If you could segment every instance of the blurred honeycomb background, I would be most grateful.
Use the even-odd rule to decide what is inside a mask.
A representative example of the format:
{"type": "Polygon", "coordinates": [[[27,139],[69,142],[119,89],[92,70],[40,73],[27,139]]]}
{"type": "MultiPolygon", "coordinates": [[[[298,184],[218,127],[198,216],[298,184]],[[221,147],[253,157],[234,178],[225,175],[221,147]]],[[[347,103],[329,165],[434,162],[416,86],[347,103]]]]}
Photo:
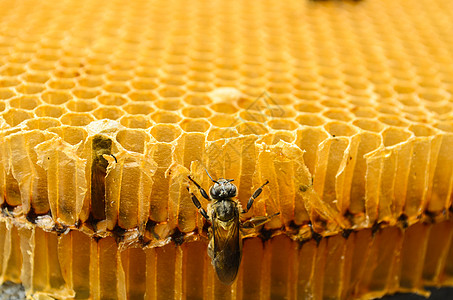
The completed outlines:
{"type": "Polygon", "coordinates": [[[0,198],[2,209],[0,228],[1,279],[24,283],[27,293],[84,299],[147,298],[151,299],[167,297],[245,299],[313,298],[340,299],[378,296],[399,291],[422,291],[423,286],[453,283],[453,258],[451,213],[453,180],[453,3],[449,1],[255,1],[140,1],[4,1],[0,2],[0,198]],[[231,289],[216,281],[206,253],[206,226],[186,191],[188,173],[207,189],[210,184],[205,168],[215,177],[234,178],[239,190],[239,200],[244,206],[255,189],[267,180],[271,181],[246,217],[282,213],[245,240],[243,264],[237,281],[231,289]]]}

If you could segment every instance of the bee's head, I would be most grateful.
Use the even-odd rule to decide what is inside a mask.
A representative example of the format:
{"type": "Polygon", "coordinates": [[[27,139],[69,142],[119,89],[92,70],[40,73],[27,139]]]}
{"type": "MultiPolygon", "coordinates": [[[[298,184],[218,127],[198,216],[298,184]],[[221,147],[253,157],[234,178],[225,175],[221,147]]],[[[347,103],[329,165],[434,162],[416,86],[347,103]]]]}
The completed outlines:
{"type": "Polygon", "coordinates": [[[213,199],[218,200],[235,197],[237,193],[237,189],[235,185],[232,183],[233,179],[224,179],[222,178],[217,181],[213,181],[216,183],[211,187],[210,191],[210,195],[213,199]]]}

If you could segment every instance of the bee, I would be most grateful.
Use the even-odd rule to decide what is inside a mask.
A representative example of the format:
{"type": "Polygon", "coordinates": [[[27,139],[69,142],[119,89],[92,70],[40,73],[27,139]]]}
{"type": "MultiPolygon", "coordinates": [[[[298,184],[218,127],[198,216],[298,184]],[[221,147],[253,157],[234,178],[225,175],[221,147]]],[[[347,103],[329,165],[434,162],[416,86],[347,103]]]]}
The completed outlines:
{"type": "Polygon", "coordinates": [[[235,179],[227,179],[221,178],[215,181],[206,170],[209,177],[214,184],[209,191],[209,196],[203,188],[189,175],[188,178],[198,189],[202,197],[211,202],[208,209],[209,215],[201,205],[197,197],[187,188],[191,196],[192,201],[200,213],[211,225],[209,232],[208,254],[211,259],[212,264],[220,281],[227,285],[232,284],[236,277],[238,272],[242,256],[242,230],[254,228],[262,225],[268,222],[279,213],[269,216],[256,217],[244,222],[240,220],[241,214],[248,212],[254,201],[261,193],[263,189],[269,182],[268,180],[255,191],[248,201],[246,209],[242,210],[240,203],[235,198],[237,194],[237,187],[231,182],[235,179]]]}

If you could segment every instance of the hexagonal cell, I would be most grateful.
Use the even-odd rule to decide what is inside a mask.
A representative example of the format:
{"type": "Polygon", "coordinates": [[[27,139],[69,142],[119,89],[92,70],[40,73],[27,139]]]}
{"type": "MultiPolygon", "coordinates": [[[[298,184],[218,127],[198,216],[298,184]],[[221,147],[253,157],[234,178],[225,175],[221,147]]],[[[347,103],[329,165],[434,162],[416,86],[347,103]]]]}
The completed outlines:
{"type": "Polygon", "coordinates": [[[230,127],[222,128],[211,127],[208,133],[207,140],[209,141],[213,141],[221,139],[225,139],[239,136],[235,129],[230,127]]]}
{"type": "Polygon", "coordinates": [[[320,102],[321,106],[325,107],[334,108],[347,108],[348,106],[348,104],[340,99],[325,99],[320,102]]]}
{"type": "Polygon", "coordinates": [[[436,104],[434,103],[430,105],[429,104],[425,105],[425,108],[434,113],[437,115],[442,115],[447,114],[451,112],[453,108],[452,107],[453,105],[450,103],[440,103],[436,104]]]}
{"type": "Polygon", "coordinates": [[[207,118],[211,116],[212,114],[212,112],[208,109],[204,107],[194,106],[193,107],[189,107],[183,108],[182,113],[185,117],[194,118],[207,118]]]}
{"type": "Polygon", "coordinates": [[[190,70],[193,70],[199,72],[213,72],[215,68],[215,66],[213,63],[209,62],[200,63],[198,60],[197,62],[196,62],[190,66],[190,70]]]}
{"type": "Polygon", "coordinates": [[[13,87],[18,85],[22,82],[14,78],[0,78],[0,88],[11,87],[13,87]]]}
{"type": "Polygon", "coordinates": [[[351,120],[352,118],[346,111],[339,109],[327,109],[327,110],[323,112],[323,116],[333,120],[337,120],[347,122],[351,120]]]}
{"type": "Polygon", "coordinates": [[[55,65],[54,62],[35,60],[33,61],[28,63],[27,66],[29,68],[32,70],[39,71],[49,71],[55,69],[55,65]]]}
{"type": "Polygon", "coordinates": [[[411,82],[398,81],[395,86],[393,86],[394,91],[399,94],[410,94],[415,92],[416,91],[415,87],[413,87],[411,82]]]}
{"type": "Polygon", "coordinates": [[[41,117],[49,117],[58,118],[62,115],[67,112],[66,108],[61,106],[51,105],[41,105],[36,108],[34,112],[35,112],[36,116],[41,117]]]}
{"type": "Polygon", "coordinates": [[[49,117],[40,117],[31,119],[25,121],[25,125],[31,130],[37,129],[41,130],[45,130],[52,127],[56,127],[61,126],[61,122],[57,119],[49,117]]]}
{"type": "Polygon", "coordinates": [[[166,111],[162,111],[161,110],[154,112],[151,116],[152,120],[157,123],[178,123],[181,119],[181,117],[177,114],[172,112],[166,111]]]}
{"type": "Polygon", "coordinates": [[[136,79],[131,82],[132,86],[133,87],[138,90],[152,90],[157,88],[158,86],[158,85],[155,80],[151,79],[136,79]]]}
{"type": "Polygon", "coordinates": [[[238,123],[239,122],[238,118],[227,114],[215,114],[207,120],[213,125],[219,127],[232,127],[238,123]]]}
{"type": "Polygon", "coordinates": [[[283,83],[279,83],[281,84],[274,84],[270,85],[267,89],[268,92],[272,94],[287,94],[292,92],[292,86],[288,83],[289,84],[283,83]]]}
{"type": "Polygon", "coordinates": [[[228,81],[233,81],[240,77],[238,73],[232,70],[218,69],[217,68],[214,72],[215,77],[216,77],[215,81],[217,82],[228,81]]]}
{"type": "Polygon", "coordinates": [[[414,95],[399,95],[397,99],[400,103],[406,106],[416,106],[420,105],[421,102],[419,98],[414,95]]]}
{"type": "Polygon", "coordinates": [[[408,129],[412,132],[413,132],[415,136],[420,137],[427,137],[434,136],[437,132],[435,129],[427,125],[421,124],[411,124],[408,129]]]}
{"type": "Polygon", "coordinates": [[[429,117],[430,119],[429,112],[421,107],[416,106],[418,107],[405,107],[401,110],[405,113],[403,114],[402,114],[406,120],[419,122],[418,121],[424,122],[428,122],[427,121],[429,117]]]}
{"type": "Polygon", "coordinates": [[[187,80],[185,76],[172,76],[165,78],[161,78],[160,81],[161,82],[163,86],[182,86],[186,84],[187,82],[187,80]]]}
{"type": "Polygon", "coordinates": [[[0,102],[0,112],[4,111],[6,107],[6,106],[5,102],[1,101],[0,102]]]}
{"type": "Polygon", "coordinates": [[[106,66],[99,66],[93,65],[89,65],[85,67],[84,71],[86,75],[92,75],[94,76],[103,75],[107,73],[108,73],[106,66]]]}
{"type": "Polygon", "coordinates": [[[298,128],[299,126],[300,125],[291,120],[287,119],[272,119],[274,120],[267,121],[267,125],[273,129],[276,130],[293,130],[298,128]]]}
{"type": "Polygon", "coordinates": [[[343,122],[336,121],[332,121],[324,125],[324,128],[330,135],[334,137],[345,136],[351,136],[357,133],[358,130],[353,126],[343,122]]]}
{"type": "Polygon", "coordinates": [[[144,153],[145,148],[145,144],[149,141],[149,137],[144,131],[138,130],[128,129],[120,130],[117,134],[116,139],[126,150],[135,152],[140,153],[144,153]]]}
{"type": "Polygon", "coordinates": [[[444,93],[443,92],[438,90],[439,89],[426,89],[426,91],[419,93],[418,94],[419,98],[430,102],[440,102],[446,99],[448,99],[448,96],[444,93]]]}
{"type": "Polygon", "coordinates": [[[183,97],[185,103],[192,105],[206,105],[212,102],[212,99],[205,94],[189,94],[183,97]]]}
{"type": "Polygon", "coordinates": [[[14,91],[9,88],[0,88],[0,100],[5,100],[13,97],[17,94],[14,91]]]}
{"type": "Polygon", "coordinates": [[[269,82],[282,84],[283,83],[290,83],[292,79],[290,75],[286,72],[282,73],[283,72],[269,72],[265,74],[266,77],[269,82]]]}
{"type": "Polygon", "coordinates": [[[6,122],[8,124],[12,127],[16,126],[26,120],[30,119],[34,117],[33,113],[22,109],[10,108],[10,109],[2,113],[3,118],[6,122]]]}
{"type": "Polygon", "coordinates": [[[264,124],[256,122],[246,121],[247,122],[242,122],[234,127],[236,128],[236,129],[240,134],[245,135],[262,135],[268,132],[268,129],[264,124]]]}
{"type": "Polygon", "coordinates": [[[72,100],[66,103],[66,107],[70,110],[74,112],[87,112],[92,111],[98,107],[98,105],[95,101],[91,100],[72,100]]]}
{"type": "Polygon", "coordinates": [[[75,97],[83,99],[92,99],[100,95],[100,91],[99,90],[91,89],[78,88],[76,89],[71,90],[72,93],[75,97]]]}
{"type": "Polygon", "coordinates": [[[121,108],[115,107],[98,107],[93,113],[94,116],[99,120],[104,119],[108,119],[115,120],[119,118],[125,114],[125,113],[121,108]]]}
{"type": "Polygon", "coordinates": [[[133,77],[153,78],[154,78],[158,77],[157,70],[145,66],[143,67],[139,67],[135,69],[135,75],[137,75],[133,77]]]}
{"type": "Polygon", "coordinates": [[[154,102],[155,106],[163,110],[169,110],[173,111],[178,110],[184,105],[180,99],[162,99],[154,102]]]}
{"type": "Polygon", "coordinates": [[[180,124],[180,126],[184,131],[189,132],[206,132],[210,127],[211,126],[209,122],[203,119],[184,119],[180,124]]]}
{"type": "Polygon", "coordinates": [[[187,90],[193,92],[209,92],[213,90],[214,89],[214,85],[210,82],[189,82],[186,86],[187,90]]]}
{"type": "Polygon", "coordinates": [[[50,76],[46,74],[36,73],[27,73],[22,76],[22,79],[30,83],[40,83],[42,84],[47,82],[50,78],[50,76]]]}
{"type": "Polygon", "coordinates": [[[300,114],[300,115],[296,117],[296,120],[299,124],[309,126],[318,126],[322,125],[326,123],[326,120],[321,116],[320,116],[313,114],[308,113],[306,114],[300,114]]]}
{"type": "Polygon", "coordinates": [[[408,140],[412,135],[411,133],[404,129],[392,127],[386,129],[382,132],[383,142],[385,147],[389,147],[403,142],[408,140]]]}
{"type": "Polygon", "coordinates": [[[129,114],[137,115],[141,114],[146,115],[151,113],[154,112],[154,109],[150,104],[146,103],[129,103],[131,104],[127,104],[122,107],[124,111],[125,111],[129,114]]]}
{"type": "Polygon", "coordinates": [[[154,126],[153,126],[150,131],[151,135],[159,142],[171,142],[175,140],[180,136],[182,132],[180,127],[178,125],[170,124],[158,124],[154,126]]]}
{"type": "Polygon", "coordinates": [[[14,97],[14,98],[9,100],[9,102],[10,106],[16,108],[20,108],[28,110],[32,110],[38,106],[39,102],[38,98],[35,96],[31,96],[23,95],[25,96],[14,97]]]}
{"type": "Polygon", "coordinates": [[[258,99],[263,101],[267,107],[275,107],[273,108],[280,106],[291,105],[294,103],[294,99],[293,95],[289,94],[273,94],[263,93],[259,95],[258,99]]]}
{"type": "Polygon", "coordinates": [[[87,76],[86,77],[80,78],[79,77],[77,81],[80,86],[91,88],[98,87],[100,87],[104,83],[103,79],[101,77],[87,76]]]}
{"type": "Polygon", "coordinates": [[[115,83],[107,84],[103,86],[103,89],[107,92],[114,93],[125,94],[129,92],[130,88],[125,84],[118,82],[115,83]]]}
{"type": "Polygon", "coordinates": [[[58,79],[54,80],[51,80],[48,84],[49,87],[53,89],[59,90],[63,90],[72,89],[75,85],[74,81],[73,80],[63,79],[58,79]]]}
{"type": "Polygon", "coordinates": [[[388,125],[393,126],[404,127],[408,126],[408,123],[399,117],[395,116],[381,116],[377,119],[382,122],[388,125]]]}
{"type": "Polygon", "coordinates": [[[210,82],[212,81],[214,77],[212,73],[190,71],[188,75],[188,80],[198,82],[210,82]]]}
{"type": "Polygon", "coordinates": [[[389,97],[387,98],[393,97],[391,98],[396,97],[396,93],[390,86],[386,85],[382,86],[375,86],[374,91],[375,94],[379,96],[377,97],[389,97]]]}
{"type": "Polygon", "coordinates": [[[263,123],[270,119],[271,118],[263,113],[248,110],[244,110],[239,113],[239,117],[241,120],[248,121],[258,122],[263,123]]]}
{"type": "MultiPolygon", "coordinates": [[[[376,104],[375,103],[374,101],[370,101],[370,97],[368,96],[365,97],[361,96],[354,96],[348,95],[349,100],[348,102],[354,106],[364,108],[368,107],[372,107],[376,104]]],[[[383,97],[379,100],[382,101],[383,97]]]]}
{"type": "Polygon", "coordinates": [[[9,76],[16,76],[21,74],[25,72],[25,70],[23,66],[19,65],[15,65],[11,64],[12,65],[7,65],[3,67],[4,68],[0,71],[0,75],[9,76]]]}
{"type": "Polygon", "coordinates": [[[293,94],[294,96],[294,97],[301,100],[310,101],[320,101],[323,97],[319,91],[297,91],[293,94]]]}
{"type": "MultiPolygon", "coordinates": [[[[442,84],[442,82],[437,78],[436,77],[438,76],[428,76],[430,77],[422,76],[424,77],[420,77],[418,81],[417,79],[418,84],[417,86],[418,88],[433,89],[438,89],[442,84]]],[[[430,68],[431,68],[431,66],[427,67],[430,68]]]]}
{"type": "Polygon", "coordinates": [[[154,101],[156,98],[157,100],[157,96],[154,92],[146,91],[133,91],[128,94],[128,97],[133,101],[154,101]]]}
{"type": "Polygon", "coordinates": [[[352,124],[364,130],[375,132],[380,132],[384,127],[385,126],[381,123],[375,120],[365,119],[355,119],[352,124]]]}
{"type": "Polygon", "coordinates": [[[73,68],[82,67],[84,64],[80,58],[69,57],[71,58],[65,57],[61,58],[59,55],[55,54],[53,54],[52,57],[54,57],[50,60],[58,60],[58,65],[63,67],[66,68],[73,68]]]}
{"type": "Polygon", "coordinates": [[[377,111],[382,114],[395,115],[399,115],[400,113],[399,109],[395,107],[395,105],[392,106],[388,105],[380,105],[377,107],[377,111]]]}
{"type": "MultiPolygon", "coordinates": [[[[48,50],[46,51],[42,49],[37,53],[36,58],[37,58],[41,60],[50,61],[56,61],[60,59],[60,57],[56,51],[50,51],[48,50]]],[[[70,66],[65,66],[66,65],[62,64],[64,67],[68,67],[70,66]]],[[[61,64],[61,62],[59,63],[61,64]]]]}
{"type": "Polygon", "coordinates": [[[372,108],[368,107],[355,107],[351,109],[351,111],[356,117],[369,118],[374,118],[378,115],[377,114],[372,108]]]}
{"type": "Polygon", "coordinates": [[[165,63],[173,65],[186,64],[187,62],[187,57],[184,55],[177,55],[170,53],[165,53],[163,58],[165,62],[165,63]]]}
{"type": "Polygon", "coordinates": [[[453,121],[449,120],[451,121],[438,121],[438,122],[434,124],[434,127],[445,132],[449,132],[453,133],[453,121]]]}
{"type": "Polygon", "coordinates": [[[41,95],[41,99],[46,102],[50,104],[60,105],[72,99],[72,95],[67,92],[63,91],[46,91],[41,95]]]}
{"type": "Polygon", "coordinates": [[[235,105],[228,103],[218,102],[220,103],[215,103],[210,105],[209,107],[216,112],[220,113],[233,114],[238,111],[238,109],[235,105]]]}
{"type": "Polygon", "coordinates": [[[262,77],[256,78],[252,78],[242,77],[238,80],[240,80],[240,90],[246,90],[250,88],[257,88],[262,87],[267,85],[267,81],[263,78],[262,77]]]}
{"type": "Polygon", "coordinates": [[[271,107],[264,110],[264,113],[272,119],[273,118],[294,118],[297,114],[293,107],[289,106],[273,106],[275,107],[271,107]]]}
{"type": "Polygon", "coordinates": [[[63,69],[58,69],[53,72],[56,77],[61,78],[67,78],[65,79],[71,78],[75,78],[80,76],[81,75],[79,71],[76,69],[72,69],[67,68],[63,69]]]}
{"type": "Polygon", "coordinates": [[[121,124],[126,127],[131,128],[139,128],[146,129],[152,126],[152,124],[151,120],[147,117],[143,115],[135,115],[133,116],[123,116],[120,121],[121,124]]]}
{"type": "Polygon", "coordinates": [[[65,141],[72,145],[75,145],[86,139],[87,135],[87,133],[84,128],[80,127],[76,127],[64,125],[56,127],[55,127],[48,129],[48,131],[53,132],[59,135],[65,141]]]}
{"type": "Polygon", "coordinates": [[[174,86],[165,86],[167,87],[159,88],[158,91],[159,95],[166,98],[174,98],[183,96],[186,93],[184,89],[174,86]]]}
{"type": "MultiPolygon", "coordinates": [[[[6,59],[5,62],[8,62],[13,65],[24,65],[28,63],[29,63],[32,58],[32,56],[28,53],[17,51],[18,50],[16,47],[15,51],[6,51],[5,55],[6,54],[9,54],[6,59]]],[[[0,48],[0,54],[4,49],[0,48]]],[[[1,44],[0,46],[1,48],[1,44]]]]}
{"type": "Polygon", "coordinates": [[[42,92],[45,88],[45,86],[41,84],[25,83],[23,83],[15,88],[18,93],[25,94],[37,94],[42,92]]]}
{"type": "Polygon", "coordinates": [[[108,56],[96,53],[92,54],[91,53],[90,57],[86,58],[86,60],[89,65],[93,65],[100,66],[107,65],[110,61],[109,57],[108,56]]]}
{"type": "Polygon", "coordinates": [[[82,113],[78,113],[72,112],[71,113],[67,113],[61,116],[60,120],[63,124],[67,125],[78,126],[85,126],[92,122],[93,121],[95,121],[95,119],[91,114],[86,112],[82,113]]]}
{"type": "Polygon", "coordinates": [[[127,100],[124,96],[120,95],[109,94],[107,95],[101,95],[97,97],[97,99],[101,104],[109,106],[121,106],[127,102],[127,100]]]}
{"type": "Polygon", "coordinates": [[[294,108],[298,111],[303,112],[307,112],[316,113],[322,111],[323,109],[318,103],[314,102],[304,102],[306,101],[294,105],[294,108]]]}

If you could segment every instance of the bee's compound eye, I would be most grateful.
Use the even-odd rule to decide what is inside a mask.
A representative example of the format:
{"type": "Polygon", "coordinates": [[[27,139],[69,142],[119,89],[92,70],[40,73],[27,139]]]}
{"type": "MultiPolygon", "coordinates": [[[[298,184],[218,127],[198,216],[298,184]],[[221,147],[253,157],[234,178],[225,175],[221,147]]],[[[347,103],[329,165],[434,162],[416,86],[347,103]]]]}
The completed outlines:
{"type": "Polygon", "coordinates": [[[211,198],[218,199],[218,198],[220,194],[220,191],[219,186],[217,183],[213,185],[210,190],[210,194],[211,198]]]}
{"type": "Polygon", "coordinates": [[[231,197],[235,197],[237,193],[237,189],[235,185],[234,184],[230,184],[229,187],[228,196],[231,197]]]}

